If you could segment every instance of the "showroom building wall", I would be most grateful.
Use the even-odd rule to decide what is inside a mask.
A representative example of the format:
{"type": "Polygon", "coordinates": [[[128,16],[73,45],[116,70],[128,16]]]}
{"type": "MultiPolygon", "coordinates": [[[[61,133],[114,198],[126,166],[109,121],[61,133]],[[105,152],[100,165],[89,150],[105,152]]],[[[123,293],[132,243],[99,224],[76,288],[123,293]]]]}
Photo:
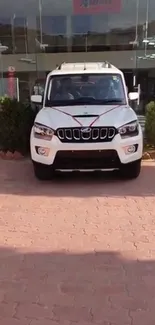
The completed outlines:
{"type": "Polygon", "coordinates": [[[1,44],[7,46],[7,50],[2,55],[2,62],[1,67],[5,76],[7,76],[8,67],[13,66],[19,79],[21,75],[29,85],[33,83],[36,78],[44,78],[45,73],[51,70],[58,64],[64,61],[97,61],[108,60],[123,70],[145,69],[147,70],[155,68],[155,60],[148,59],[144,59],[146,55],[155,53],[155,46],[144,43],[144,39],[155,36],[155,0],[61,0],[0,0],[0,40],[1,44]]]}

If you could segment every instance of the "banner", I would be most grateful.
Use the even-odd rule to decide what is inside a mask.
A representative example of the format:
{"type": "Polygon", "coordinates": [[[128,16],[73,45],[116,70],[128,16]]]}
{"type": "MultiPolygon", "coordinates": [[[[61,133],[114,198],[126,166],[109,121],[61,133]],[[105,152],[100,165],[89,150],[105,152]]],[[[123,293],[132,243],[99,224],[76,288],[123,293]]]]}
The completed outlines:
{"type": "Polygon", "coordinates": [[[73,0],[73,14],[77,15],[82,14],[91,14],[108,13],[119,13],[121,10],[121,0],[73,0]]]}

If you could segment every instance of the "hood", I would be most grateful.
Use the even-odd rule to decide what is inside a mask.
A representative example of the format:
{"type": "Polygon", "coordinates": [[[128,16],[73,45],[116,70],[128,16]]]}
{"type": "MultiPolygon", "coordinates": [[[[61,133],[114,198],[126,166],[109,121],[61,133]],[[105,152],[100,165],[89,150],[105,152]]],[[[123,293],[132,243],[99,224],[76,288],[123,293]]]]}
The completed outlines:
{"type": "Polygon", "coordinates": [[[119,127],[125,124],[137,119],[137,117],[135,113],[130,106],[124,105],[120,105],[114,104],[116,105],[86,105],[58,107],[46,107],[41,110],[36,117],[35,122],[37,122],[50,127],[55,130],[62,127],[78,127],[80,126],[89,127],[92,122],[96,120],[93,126],[110,126],[119,127]],[[101,116],[98,118],[97,120],[97,116],[101,116]]]}

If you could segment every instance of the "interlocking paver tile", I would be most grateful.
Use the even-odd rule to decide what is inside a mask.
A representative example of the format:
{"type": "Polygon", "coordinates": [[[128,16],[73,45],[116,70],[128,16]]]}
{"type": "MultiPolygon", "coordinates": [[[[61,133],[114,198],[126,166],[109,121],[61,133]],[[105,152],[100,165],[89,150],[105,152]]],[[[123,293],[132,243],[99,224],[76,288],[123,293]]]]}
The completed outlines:
{"type": "Polygon", "coordinates": [[[133,181],[122,181],[111,175],[101,175],[63,176],[51,182],[40,183],[34,178],[31,164],[28,160],[15,162],[0,160],[0,324],[5,325],[141,325],[155,325],[155,319],[154,307],[155,301],[155,163],[149,162],[144,164],[140,177],[133,181]]]}

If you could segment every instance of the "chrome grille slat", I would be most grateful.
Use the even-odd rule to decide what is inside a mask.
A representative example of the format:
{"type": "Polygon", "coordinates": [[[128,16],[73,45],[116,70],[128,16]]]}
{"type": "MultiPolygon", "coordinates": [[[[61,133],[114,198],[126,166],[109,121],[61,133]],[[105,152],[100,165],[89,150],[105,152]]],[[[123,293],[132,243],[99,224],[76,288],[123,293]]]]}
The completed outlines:
{"type": "Polygon", "coordinates": [[[58,137],[61,141],[62,140],[65,138],[64,133],[64,129],[59,129],[57,132],[58,137]]]}
{"type": "Polygon", "coordinates": [[[72,140],[73,136],[72,135],[72,130],[70,129],[65,129],[65,136],[67,140],[72,140]]]}
{"type": "Polygon", "coordinates": [[[91,143],[96,142],[110,142],[115,136],[117,132],[117,130],[113,127],[90,127],[92,128],[86,127],[78,127],[74,128],[61,128],[56,131],[56,134],[60,141],[67,143],[79,142],[87,142],[91,143]]]}
{"type": "Polygon", "coordinates": [[[99,139],[100,134],[99,129],[100,128],[96,128],[94,129],[93,127],[92,132],[92,140],[96,140],[99,139]]]}
{"type": "Polygon", "coordinates": [[[101,128],[100,131],[100,139],[103,140],[107,137],[108,131],[108,129],[106,128],[101,128]]]}
{"type": "Polygon", "coordinates": [[[114,137],[115,133],[115,129],[113,128],[109,128],[108,135],[109,140],[110,139],[114,137]]]}
{"type": "Polygon", "coordinates": [[[77,129],[73,129],[73,138],[76,140],[80,140],[80,131],[77,127],[77,129]]]}

